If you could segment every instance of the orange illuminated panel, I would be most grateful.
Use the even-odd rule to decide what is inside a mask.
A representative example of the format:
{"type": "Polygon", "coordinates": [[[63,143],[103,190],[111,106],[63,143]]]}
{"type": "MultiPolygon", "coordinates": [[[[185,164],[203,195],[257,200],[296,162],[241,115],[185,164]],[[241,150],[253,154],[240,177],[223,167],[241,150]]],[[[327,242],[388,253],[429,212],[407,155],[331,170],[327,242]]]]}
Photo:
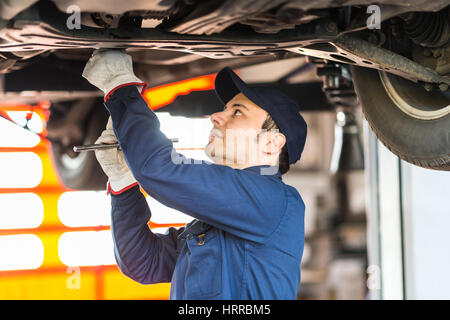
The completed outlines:
{"type": "Polygon", "coordinates": [[[67,272],[67,268],[45,269],[34,272],[0,272],[0,299],[5,300],[9,299],[13,300],[20,299],[20,300],[37,299],[41,300],[56,299],[60,300],[65,299],[78,299],[88,300],[102,298],[101,294],[96,292],[97,279],[98,275],[95,270],[81,270],[77,281],[81,284],[78,289],[76,285],[71,285],[71,283],[76,284],[76,279],[72,279],[73,273],[67,272]]]}
{"type": "Polygon", "coordinates": [[[208,75],[199,77],[153,88],[146,90],[143,96],[152,110],[154,110],[173,102],[178,95],[186,95],[193,91],[211,90],[214,89],[214,85],[215,75],[208,75]]]}
{"type": "MultiPolygon", "coordinates": [[[[2,203],[10,207],[1,213],[14,214],[14,201],[26,201],[16,208],[28,211],[13,217],[4,215],[0,221],[0,238],[4,242],[19,241],[20,245],[14,246],[21,250],[8,250],[4,253],[17,258],[14,265],[4,265],[0,275],[0,299],[169,299],[170,283],[164,283],[152,285],[142,285],[124,276],[112,260],[112,252],[106,254],[104,259],[90,259],[94,257],[79,256],[79,263],[70,250],[84,250],[87,241],[98,238],[100,243],[96,243],[91,253],[105,248],[112,251],[111,242],[105,236],[110,234],[109,217],[99,215],[72,217],[78,213],[70,208],[72,199],[78,200],[84,193],[67,189],[59,179],[51,155],[50,144],[45,138],[47,133],[45,124],[48,119],[50,104],[45,101],[33,106],[20,104],[0,106],[0,114],[23,125],[28,120],[29,127],[36,135],[16,126],[12,126],[0,117],[0,155],[7,159],[13,154],[18,154],[22,157],[31,154],[40,160],[38,179],[33,180],[30,171],[32,163],[26,161],[21,164],[22,173],[31,179],[29,184],[5,184],[0,186],[0,195],[9,199],[2,203]],[[77,243],[77,236],[83,234],[88,235],[81,243],[77,243]],[[34,256],[34,260],[27,260],[26,256],[34,256]],[[26,224],[22,222],[26,217],[30,217],[26,224]],[[5,139],[7,135],[18,139],[5,139]],[[95,264],[93,265],[77,266],[77,264],[95,264]],[[33,247],[27,246],[28,241],[33,247]],[[33,252],[27,252],[31,248],[33,252]]],[[[184,95],[197,90],[210,90],[214,88],[214,75],[209,75],[146,90],[144,96],[151,109],[157,109],[171,102],[180,94],[184,95]]],[[[170,227],[182,227],[189,220],[187,216],[175,215],[178,219],[168,219],[158,216],[156,220],[148,223],[149,227],[157,232],[170,227]]],[[[98,194],[92,192],[85,198],[91,201],[99,201],[96,210],[103,211],[109,216],[109,208],[98,194]]],[[[200,150],[204,148],[192,148],[182,146],[180,150],[200,150]]],[[[17,169],[9,164],[7,169],[17,169]]],[[[32,169],[34,175],[36,170],[32,169]]]]}
{"type": "Polygon", "coordinates": [[[113,269],[107,269],[104,274],[103,282],[105,287],[104,294],[105,294],[104,299],[112,299],[116,300],[131,299],[144,299],[164,300],[168,299],[168,292],[170,292],[170,283],[163,283],[152,285],[142,285],[130,279],[113,269]]]}

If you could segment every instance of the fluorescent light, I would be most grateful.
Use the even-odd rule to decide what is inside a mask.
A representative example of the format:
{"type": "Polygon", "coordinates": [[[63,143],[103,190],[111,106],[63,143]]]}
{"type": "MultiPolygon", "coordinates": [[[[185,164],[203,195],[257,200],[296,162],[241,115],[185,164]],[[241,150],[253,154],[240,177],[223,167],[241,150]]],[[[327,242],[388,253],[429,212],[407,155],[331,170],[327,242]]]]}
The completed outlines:
{"type": "Polygon", "coordinates": [[[39,136],[16,125],[5,119],[0,118],[0,147],[33,147],[37,145],[40,141],[39,136]]]}
{"type": "Polygon", "coordinates": [[[6,153],[0,153],[0,166],[3,170],[0,170],[0,188],[35,188],[41,181],[43,173],[43,168],[41,160],[38,155],[32,152],[10,152],[6,153]]]}
{"type": "Polygon", "coordinates": [[[11,270],[34,269],[38,268],[42,265],[44,258],[44,248],[41,239],[35,235],[31,234],[23,234],[19,235],[0,236],[0,271],[11,270]]]}
{"type": "Polygon", "coordinates": [[[0,201],[2,209],[0,213],[0,229],[36,228],[39,227],[43,220],[44,216],[44,209],[42,200],[37,194],[31,193],[19,193],[15,194],[0,194],[0,201]]]}
{"type": "Polygon", "coordinates": [[[77,227],[106,225],[110,225],[110,215],[111,209],[110,200],[104,191],[72,191],[70,192],[65,192],[58,198],[58,217],[63,224],[69,227],[77,227]]]}
{"type": "Polygon", "coordinates": [[[116,264],[113,246],[112,236],[110,230],[104,231],[67,232],[62,234],[59,240],[58,247],[58,251],[59,257],[63,264],[70,266],[87,266],[108,265],[112,265],[116,264]]]}

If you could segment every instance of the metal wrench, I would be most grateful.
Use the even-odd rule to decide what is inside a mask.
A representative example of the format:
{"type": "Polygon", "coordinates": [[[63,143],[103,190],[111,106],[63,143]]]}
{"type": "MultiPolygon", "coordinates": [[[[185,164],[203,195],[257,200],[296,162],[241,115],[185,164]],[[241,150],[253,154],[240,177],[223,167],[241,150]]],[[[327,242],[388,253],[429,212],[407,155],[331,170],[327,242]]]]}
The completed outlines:
{"type": "MultiPolygon", "coordinates": [[[[76,152],[93,151],[101,149],[118,148],[120,151],[120,147],[119,143],[115,143],[113,144],[99,144],[87,145],[75,146],[73,147],[73,151],[76,152]]],[[[178,138],[171,138],[173,139],[169,139],[173,142],[178,142],[178,138]]]]}

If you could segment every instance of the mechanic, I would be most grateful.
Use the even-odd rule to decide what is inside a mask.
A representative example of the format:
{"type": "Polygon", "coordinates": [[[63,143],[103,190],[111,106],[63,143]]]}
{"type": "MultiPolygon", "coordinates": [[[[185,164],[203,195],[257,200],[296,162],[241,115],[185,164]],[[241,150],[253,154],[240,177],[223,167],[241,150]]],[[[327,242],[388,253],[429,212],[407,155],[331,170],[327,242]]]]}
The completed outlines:
{"type": "Polygon", "coordinates": [[[295,103],[275,89],[248,86],[228,67],[218,72],[215,82],[216,93],[226,108],[211,115],[213,127],[205,152],[215,162],[197,161],[192,162],[175,152],[171,141],[160,131],[158,118],[141,96],[146,84],[134,75],[131,57],[122,50],[96,50],[84,68],[83,77],[105,93],[105,105],[111,115],[106,129],[95,143],[112,143],[119,142],[121,149],[96,150],[96,157],[109,178],[107,188],[111,198],[111,225],[116,261],[123,274],[142,284],[171,282],[170,299],[295,299],[300,283],[300,266],[304,243],[304,204],[297,190],[282,181],[282,176],[300,157],[305,143],[307,126],[295,103]],[[148,226],[151,212],[140,187],[150,196],[165,205],[193,217],[193,221],[180,228],[169,228],[166,234],[153,233],[148,226]],[[243,131],[246,135],[245,147],[237,147],[231,142],[243,131]],[[258,153],[255,157],[250,157],[249,152],[258,153]]]}

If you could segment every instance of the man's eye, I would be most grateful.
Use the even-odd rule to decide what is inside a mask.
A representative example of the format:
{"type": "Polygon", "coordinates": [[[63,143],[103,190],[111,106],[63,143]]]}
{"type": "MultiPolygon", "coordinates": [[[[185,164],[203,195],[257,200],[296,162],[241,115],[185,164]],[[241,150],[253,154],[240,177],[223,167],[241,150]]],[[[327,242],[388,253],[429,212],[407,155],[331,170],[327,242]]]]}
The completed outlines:
{"type": "Polygon", "coordinates": [[[242,115],[242,112],[238,109],[236,109],[233,114],[234,115],[242,115]]]}

